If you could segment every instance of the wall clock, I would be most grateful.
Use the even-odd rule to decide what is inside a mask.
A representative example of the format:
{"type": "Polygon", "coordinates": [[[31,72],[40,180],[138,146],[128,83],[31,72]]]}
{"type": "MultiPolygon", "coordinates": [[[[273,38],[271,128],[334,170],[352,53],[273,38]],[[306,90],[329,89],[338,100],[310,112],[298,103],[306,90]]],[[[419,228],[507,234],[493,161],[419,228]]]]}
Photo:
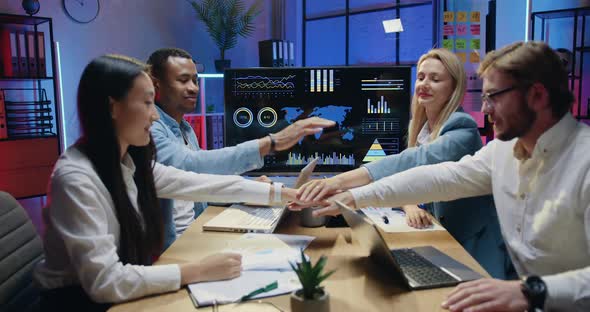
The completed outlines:
{"type": "Polygon", "coordinates": [[[88,23],[94,20],[98,15],[100,8],[99,0],[63,0],[64,8],[68,16],[78,23],[88,23]]]}

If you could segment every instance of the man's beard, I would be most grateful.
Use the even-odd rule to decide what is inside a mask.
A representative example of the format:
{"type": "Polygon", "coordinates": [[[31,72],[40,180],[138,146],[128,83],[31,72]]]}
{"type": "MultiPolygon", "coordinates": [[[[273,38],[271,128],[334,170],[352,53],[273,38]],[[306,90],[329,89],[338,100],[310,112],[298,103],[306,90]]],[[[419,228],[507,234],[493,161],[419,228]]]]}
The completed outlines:
{"type": "Polygon", "coordinates": [[[498,133],[497,138],[503,141],[508,141],[514,138],[518,137],[522,137],[528,133],[536,119],[537,119],[537,115],[534,111],[530,109],[524,97],[518,104],[518,110],[515,114],[504,119],[505,128],[503,133],[498,133]]]}

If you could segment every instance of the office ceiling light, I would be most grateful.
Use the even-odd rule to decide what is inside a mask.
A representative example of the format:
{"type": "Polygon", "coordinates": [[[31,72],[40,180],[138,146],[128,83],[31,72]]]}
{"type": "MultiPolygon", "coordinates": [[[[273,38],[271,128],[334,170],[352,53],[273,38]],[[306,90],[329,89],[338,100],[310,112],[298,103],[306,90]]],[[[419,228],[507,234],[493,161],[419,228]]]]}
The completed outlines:
{"type": "Polygon", "coordinates": [[[403,30],[403,26],[400,18],[396,18],[398,19],[384,20],[382,23],[386,34],[387,33],[402,32],[403,30]]]}

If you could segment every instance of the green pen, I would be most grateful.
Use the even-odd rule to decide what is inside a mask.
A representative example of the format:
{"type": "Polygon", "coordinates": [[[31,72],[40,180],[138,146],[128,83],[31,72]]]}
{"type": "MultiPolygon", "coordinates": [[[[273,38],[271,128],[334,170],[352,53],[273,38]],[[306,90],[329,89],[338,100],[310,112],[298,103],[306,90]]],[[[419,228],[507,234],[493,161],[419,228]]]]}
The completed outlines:
{"type": "Polygon", "coordinates": [[[255,290],[247,294],[240,298],[239,302],[246,300],[248,300],[257,295],[263,293],[271,291],[278,288],[278,281],[275,281],[261,288],[255,290]]]}

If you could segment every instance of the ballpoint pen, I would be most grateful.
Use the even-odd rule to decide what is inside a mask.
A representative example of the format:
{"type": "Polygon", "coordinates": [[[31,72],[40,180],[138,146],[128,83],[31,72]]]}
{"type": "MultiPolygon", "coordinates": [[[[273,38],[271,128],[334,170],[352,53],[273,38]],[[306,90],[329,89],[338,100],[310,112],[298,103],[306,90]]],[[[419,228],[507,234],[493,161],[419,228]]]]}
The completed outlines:
{"type": "Polygon", "coordinates": [[[268,292],[270,291],[278,288],[278,281],[275,281],[265,286],[255,290],[245,295],[240,298],[239,302],[253,298],[253,297],[262,293],[268,292]]]}

